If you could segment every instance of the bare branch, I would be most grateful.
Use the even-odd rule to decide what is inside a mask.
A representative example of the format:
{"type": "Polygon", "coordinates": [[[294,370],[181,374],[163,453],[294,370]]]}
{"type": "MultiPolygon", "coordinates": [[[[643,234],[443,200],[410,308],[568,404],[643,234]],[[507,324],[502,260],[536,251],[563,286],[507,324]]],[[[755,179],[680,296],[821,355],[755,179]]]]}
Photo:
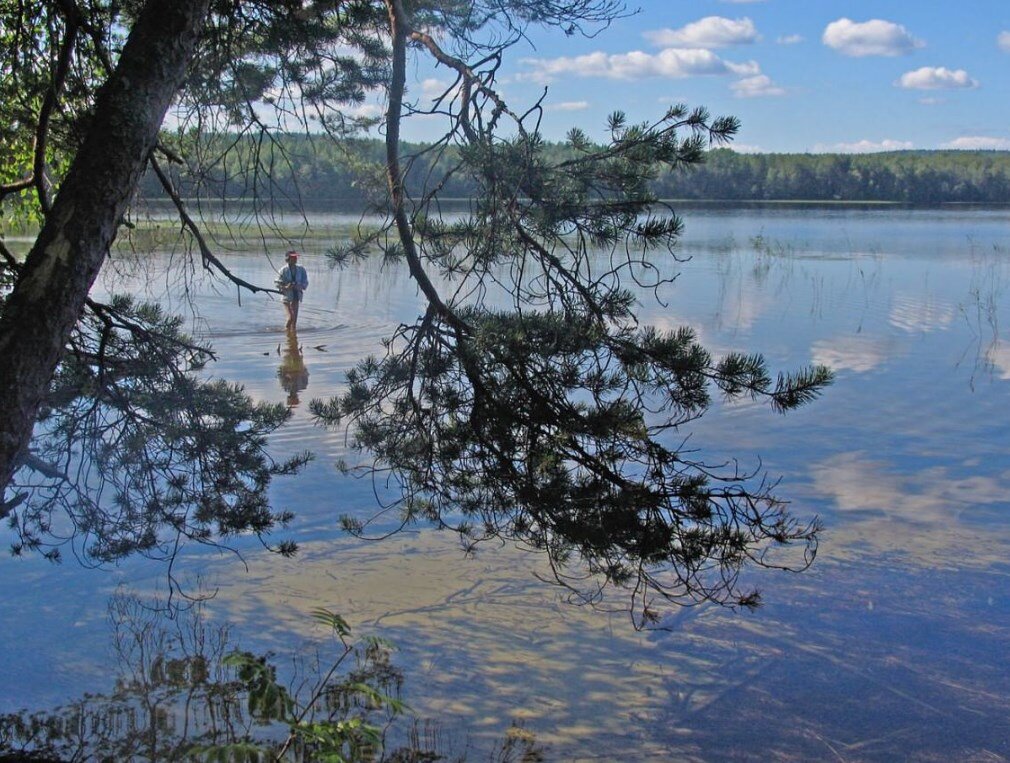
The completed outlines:
{"type": "Polygon", "coordinates": [[[49,133],[50,118],[58,103],[59,96],[68,75],[78,31],[78,27],[74,19],[68,19],[65,36],[59,52],[57,67],[52,81],[46,93],[40,111],[36,128],[34,157],[32,178],[43,214],[48,214],[51,208],[50,192],[51,184],[46,171],[46,155],[49,133]]]}
{"type": "Polygon", "coordinates": [[[407,26],[401,0],[386,0],[392,37],[393,59],[386,123],[386,145],[387,175],[393,206],[393,215],[408,262],[410,272],[427,299],[450,324],[462,331],[466,326],[443,301],[424,269],[415,243],[405,208],[405,194],[403,186],[403,174],[399,161],[401,115],[405,86],[407,26]]]}
{"type": "Polygon", "coordinates": [[[233,274],[212,251],[195,220],[189,215],[184,201],[174,187],[170,179],[152,153],[149,159],[150,165],[155,172],[164,190],[168,194],[176,208],[184,227],[191,233],[197,243],[201,256],[204,268],[209,271],[216,271],[237,286],[253,293],[261,292],[281,294],[280,290],[255,285],[233,274]]]}

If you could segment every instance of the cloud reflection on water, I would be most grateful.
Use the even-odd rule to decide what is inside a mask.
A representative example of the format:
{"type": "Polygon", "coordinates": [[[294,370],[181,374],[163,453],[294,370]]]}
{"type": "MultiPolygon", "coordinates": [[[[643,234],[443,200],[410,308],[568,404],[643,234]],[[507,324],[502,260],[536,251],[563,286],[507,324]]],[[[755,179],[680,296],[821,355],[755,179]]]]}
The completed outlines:
{"type": "Polygon", "coordinates": [[[998,372],[998,377],[1002,380],[1010,380],[1010,342],[1001,340],[996,340],[986,349],[985,358],[994,370],[998,372]]]}
{"type": "Polygon", "coordinates": [[[894,298],[889,315],[889,324],[906,332],[926,332],[947,329],[954,322],[956,311],[953,305],[917,295],[897,294],[894,298]]]}
{"type": "Polygon", "coordinates": [[[976,516],[986,509],[1010,510],[1007,488],[1010,483],[1010,468],[988,474],[957,474],[952,467],[933,465],[917,470],[859,451],[839,454],[813,465],[811,474],[814,490],[829,499],[833,507],[841,512],[836,543],[846,538],[846,526],[859,525],[861,551],[866,553],[890,551],[923,564],[934,564],[942,557],[943,562],[985,568],[1002,560],[993,556],[994,544],[1010,541],[1006,527],[996,528],[978,523],[976,516]]]}
{"type": "Polygon", "coordinates": [[[751,616],[712,608],[679,610],[664,621],[669,632],[635,634],[624,617],[572,606],[530,577],[538,558],[509,549],[490,548],[466,559],[451,537],[427,532],[371,546],[309,544],[298,562],[253,559],[249,575],[228,580],[216,604],[241,623],[275,622],[281,647],[284,627],[301,628],[307,610],[320,605],[345,613],[359,633],[375,632],[395,640],[409,677],[407,701],[420,713],[469,731],[474,751],[484,750],[512,719],[523,721],[547,747],[549,759],[695,760],[773,758],[804,761],[830,754],[831,746],[850,757],[879,759],[998,748],[1010,721],[997,711],[1010,700],[1010,675],[995,675],[983,667],[1010,630],[1006,594],[995,577],[983,573],[974,583],[964,571],[904,568],[900,585],[893,585],[893,568],[872,559],[876,551],[852,534],[852,560],[827,560],[809,576],[764,581],[775,591],[769,605],[751,616]],[[956,594],[965,587],[1002,596],[1002,601],[965,601],[956,594]],[[945,729],[942,740],[922,735],[925,726],[945,729]],[[850,579],[840,589],[828,580],[850,579]]]}
{"type": "Polygon", "coordinates": [[[830,339],[815,341],[812,346],[812,359],[814,363],[826,365],[836,371],[852,371],[858,373],[866,373],[894,360],[900,349],[896,342],[883,338],[876,338],[868,336],[837,336],[830,339]]]}

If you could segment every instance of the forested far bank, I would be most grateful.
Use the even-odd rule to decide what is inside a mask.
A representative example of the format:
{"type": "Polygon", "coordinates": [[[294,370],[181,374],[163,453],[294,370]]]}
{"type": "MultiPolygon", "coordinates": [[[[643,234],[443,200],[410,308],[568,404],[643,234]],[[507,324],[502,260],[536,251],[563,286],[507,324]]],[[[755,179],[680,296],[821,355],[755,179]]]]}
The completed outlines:
{"type": "Polygon", "coordinates": [[[709,151],[707,161],[688,172],[668,173],[658,179],[654,188],[660,197],[705,200],[756,200],[875,201],[919,203],[965,202],[988,203],[1010,203],[1010,151],[905,151],[865,154],[740,154],[727,149],[709,151]]]}
{"type": "MultiPolygon", "coordinates": [[[[758,201],[852,201],[918,203],[1010,203],[1010,151],[903,151],[867,154],[742,154],[726,148],[707,151],[705,163],[688,168],[662,171],[651,183],[656,196],[665,199],[758,201]]],[[[241,172],[234,153],[198,177],[187,175],[185,167],[177,168],[177,181],[183,194],[213,198],[256,198],[275,200],[363,203],[384,193],[384,144],[378,140],[356,140],[339,144],[321,137],[288,135],[268,147],[249,145],[249,150],[269,151],[274,173],[268,178],[241,172]]],[[[461,160],[455,147],[438,150],[424,144],[404,144],[408,191],[416,194],[430,176],[446,177],[442,197],[473,198],[478,184],[470,174],[450,170],[461,160]]],[[[542,145],[544,161],[568,159],[578,150],[566,143],[546,143],[542,145]]],[[[158,179],[149,173],[142,182],[141,195],[157,199],[162,193],[158,179]]],[[[222,142],[234,145],[234,139],[221,138],[222,142]]]]}

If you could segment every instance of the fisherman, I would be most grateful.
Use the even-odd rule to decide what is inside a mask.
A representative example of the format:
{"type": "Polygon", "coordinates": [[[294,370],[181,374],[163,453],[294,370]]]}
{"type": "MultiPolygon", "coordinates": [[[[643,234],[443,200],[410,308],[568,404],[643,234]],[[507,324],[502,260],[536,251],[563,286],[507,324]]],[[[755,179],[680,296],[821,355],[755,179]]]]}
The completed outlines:
{"type": "Polygon", "coordinates": [[[308,277],[305,268],[297,264],[298,254],[296,250],[289,250],[285,256],[286,265],[279,272],[276,283],[281,292],[288,318],[286,325],[287,330],[294,330],[296,327],[299,309],[299,305],[303,298],[303,293],[308,285],[308,277]]]}

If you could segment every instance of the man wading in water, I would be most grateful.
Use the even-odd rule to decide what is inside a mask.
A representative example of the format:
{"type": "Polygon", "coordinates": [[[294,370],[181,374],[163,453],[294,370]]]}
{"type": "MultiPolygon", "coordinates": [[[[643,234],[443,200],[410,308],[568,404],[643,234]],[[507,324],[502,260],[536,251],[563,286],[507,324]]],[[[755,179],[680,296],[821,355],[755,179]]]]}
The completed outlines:
{"type": "Polygon", "coordinates": [[[305,268],[297,264],[298,253],[292,249],[285,254],[286,266],[279,271],[277,286],[281,292],[288,317],[286,328],[293,331],[296,327],[300,303],[304,291],[308,285],[308,278],[305,268]]]}

